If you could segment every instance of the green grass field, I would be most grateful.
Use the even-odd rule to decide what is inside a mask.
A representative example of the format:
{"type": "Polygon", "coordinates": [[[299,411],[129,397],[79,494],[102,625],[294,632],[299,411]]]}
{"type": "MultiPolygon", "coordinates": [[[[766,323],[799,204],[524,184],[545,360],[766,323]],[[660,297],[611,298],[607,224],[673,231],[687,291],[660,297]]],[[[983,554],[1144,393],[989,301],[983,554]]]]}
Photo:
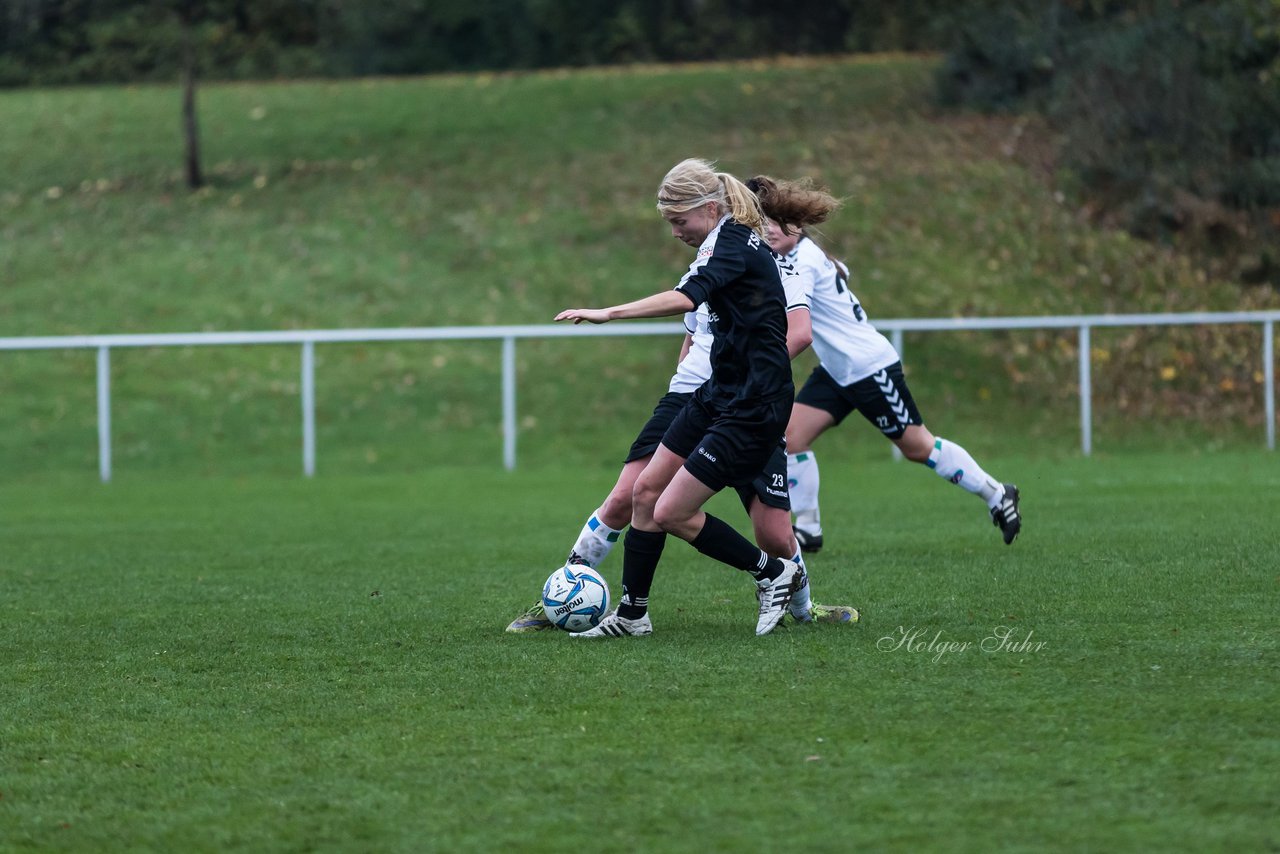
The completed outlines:
{"type": "MultiPolygon", "coordinates": [[[[5,592],[0,609],[0,849],[12,851],[155,850],[529,851],[950,850],[1270,850],[1280,845],[1274,818],[1278,786],[1276,601],[1280,475],[1256,453],[1079,459],[999,458],[988,465],[1022,484],[1027,529],[1006,549],[978,501],[920,468],[878,456],[823,472],[829,547],[810,561],[818,600],[854,602],[865,614],[858,626],[785,627],[756,639],[750,582],[674,541],[655,585],[652,638],[582,643],[560,632],[518,637],[502,632],[563,554],[610,481],[608,471],[443,468],[424,475],[304,479],[126,477],[106,488],[69,479],[3,487],[5,592]]],[[[718,496],[719,513],[739,522],[740,510],[718,496]]],[[[613,555],[604,573],[616,587],[621,560],[613,555]]]]}
{"type": "MultiPolygon", "coordinates": [[[[112,356],[114,482],[98,484],[92,352],[0,354],[0,851],[428,851],[1119,850],[1279,850],[1276,625],[1280,464],[1265,449],[1257,328],[1209,330],[1097,330],[1094,345],[1095,457],[1079,458],[1074,334],[1038,332],[907,335],[906,373],[928,424],[1024,491],[1025,536],[1006,549],[978,501],[890,454],[871,429],[853,425],[820,442],[828,548],[811,562],[818,600],[856,603],[866,615],[858,626],[789,627],[756,639],[749,583],[673,542],[655,586],[653,638],[584,646],[561,633],[517,638],[501,630],[530,601],[615,477],[618,459],[670,376],[679,341],[530,341],[519,344],[519,469],[501,470],[498,344],[334,345],[317,348],[318,477],[301,479],[297,347],[118,350],[112,356]]],[[[179,185],[178,93],[170,86],[0,92],[0,290],[0,336],[548,322],[559,308],[632,299],[672,285],[690,260],[652,209],[656,182],[677,159],[706,155],[738,174],[812,175],[848,200],[822,237],[849,265],[872,318],[1274,308],[1276,294],[1207,278],[1189,259],[1094,227],[1025,162],[1034,123],[939,112],[929,106],[931,59],[868,58],[411,79],[204,86],[199,97],[209,188],[191,195],[179,185]]],[[[722,496],[717,513],[739,522],[740,508],[722,496]]]]}

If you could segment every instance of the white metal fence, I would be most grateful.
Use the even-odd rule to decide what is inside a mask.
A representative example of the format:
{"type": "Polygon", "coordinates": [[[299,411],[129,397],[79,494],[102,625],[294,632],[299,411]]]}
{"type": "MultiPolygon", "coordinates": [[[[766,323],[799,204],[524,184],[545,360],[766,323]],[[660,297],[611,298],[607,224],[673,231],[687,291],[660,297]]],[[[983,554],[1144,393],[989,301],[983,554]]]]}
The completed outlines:
{"type": "MultiPolygon", "coordinates": [[[[516,339],[527,338],[657,335],[676,336],[684,331],[680,323],[624,323],[601,326],[567,326],[553,325],[317,330],[253,332],[142,334],[0,338],[0,350],[97,349],[97,411],[100,477],[105,482],[111,480],[111,427],[110,350],[117,348],[298,344],[301,348],[302,470],[306,476],[314,475],[316,455],[315,416],[315,345],[332,343],[464,340],[500,340],[502,344],[502,423],[504,442],[504,464],[508,470],[516,466],[516,339]]],[[[1078,335],[1081,451],[1087,456],[1092,450],[1091,329],[1101,327],[1243,324],[1260,325],[1267,449],[1275,449],[1275,374],[1274,325],[1280,318],[1280,311],[980,318],[877,319],[876,327],[889,334],[900,354],[903,349],[903,332],[1075,329],[1078,335]]]]}

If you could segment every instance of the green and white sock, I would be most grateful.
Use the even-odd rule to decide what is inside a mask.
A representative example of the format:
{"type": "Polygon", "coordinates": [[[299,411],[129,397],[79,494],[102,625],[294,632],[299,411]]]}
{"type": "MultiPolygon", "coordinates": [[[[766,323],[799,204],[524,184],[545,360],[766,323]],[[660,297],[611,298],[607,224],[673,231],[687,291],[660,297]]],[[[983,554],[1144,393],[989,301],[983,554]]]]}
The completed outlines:
{"type": "Polygon", "coordinates": [[[997,506],[1003,495],[1003,486],[984,471],[964,448],[943,438],[936,438],[934,448],[927,461],[927,466],[945,480],[981,497],[986,501],[989,508],[997,506]]]}
{"type": "Polygon", "coordinates": [[[818,501],[819,485],[819,471],[815,456],[812,449],[788,455],[788,482],[790,498],[796,526],[807,534],[818,536],[822,534],[818,501]]]}
{"type": "Polygon", "coordinates": [[[593,568],[598,568],[607,557],[621,536],[621,530],[611,528],[599,520],[599,509],[589,516],[574,545],[569,558],[571,560],[576,556],[593,568]]]}

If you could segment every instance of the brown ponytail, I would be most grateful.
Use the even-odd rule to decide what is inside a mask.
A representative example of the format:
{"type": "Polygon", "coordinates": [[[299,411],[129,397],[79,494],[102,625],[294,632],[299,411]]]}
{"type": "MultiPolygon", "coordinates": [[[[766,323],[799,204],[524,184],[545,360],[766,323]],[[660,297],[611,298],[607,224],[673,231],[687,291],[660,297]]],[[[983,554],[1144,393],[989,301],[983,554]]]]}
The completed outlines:
{"type": "Polygon", "coordinates": [[[762,175],[751,178],[746,185],[757,197],[765,216],[790,230],[799,230],[822,223],[841,205],[841,201],[823,189],[815,187],[811,179],[806,178],[796,181],[780,181],[762,175]]]}

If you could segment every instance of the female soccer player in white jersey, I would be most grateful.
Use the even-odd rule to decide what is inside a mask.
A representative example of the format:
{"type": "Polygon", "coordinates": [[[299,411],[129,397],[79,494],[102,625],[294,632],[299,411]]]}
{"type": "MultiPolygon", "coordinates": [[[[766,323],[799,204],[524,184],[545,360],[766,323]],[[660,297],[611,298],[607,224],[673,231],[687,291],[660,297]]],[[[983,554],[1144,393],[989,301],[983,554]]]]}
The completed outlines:
{"type": "MultiPolygon", "coordinates": [[[[678,365],[667,391],[633,443],[616,483],[602,505],[588,518],[570,552],[568,561],[598,568],[611,551],[631,519],[633,489],[640,472],[644,469],[676,414],[711,375],[710,357],[713,338],[710,328],[708,308],[705,303],[684,316],[686,332],[678,365]]],[[[804,566],[792,529],[790,507],[785,484],[787,462],[784,447],[778,446],[765,469],[748,485],[737,490],[752,520],[757,545],[772,556],[789,558],[804,566]]],[[[807,299],[798,290],[798,279],[792,274],[783,278],[787,309],[787,350],[792,358],[807,348],[811,340],[807,299]]],[[[855,607],[822,605],[811,600],[807,573],[788,608],[797,621],[854,622],[860,617],[855,607]]],[[[552,627],[539,600],[507,626],[507,631],[519,633],[538,631],[552,627]]],[[[795,214],[809,225],[824,220],[829,208],[795,214]]]]}
{"type": "Polygon", "coordinates": [[[994,525],[1000,528],[1005,544],[1011,544],[1021,529],[1018,488],[991,478],[962,446],[932,434],[924,424],[905,381],[900,357],[889,340],[875,329],[849,285],[848,269],[828,256],[803,230],[802,223],[791,211],[811,207],[814,195],[832,197],[801,182],[779,182],[762,175],[748,181],[769,219],[766,232],[771,247],[791,261],[801,279],[809,302],[814,350],[820,362],[797,395],[787,429],[788,467],[792,508],[796,515],[795,532],[803,552],[817,552],[824,544],[818,500],[819,472],[812,445],[816,438],[857,410],[895,444],[907,459],[926,465],[943,479],[983,498],[994,525]]]}
{"type": "Polygon", "coordinates": [[[555,316],[557,321],[602,323],[617,319],[679,315],[707,303],[712,334],[711,375],[675,417],[634,486],[632,521],[624,539],[623,592],[618,608],[594,628],[571,636],[580,639],[647,635],[653,631],[647,608],[650,588],[669,533],[684,539],[705,555],[751,574],[757,581],[759,605],[755,634],[768,634],[782,618],[801,579],[799,566],[790,560],[771,557],[723,521],[703,511],[701,506],[723,488],[749,486],[765,467],[783,439],[794,395],[787,341],[786,301],[776,258],[763,239],[764,219],[757,196],[731,174],[715,172],[707,162],[691,159],[677,164],[664,178],[658,193],[658,208],[677,238],[698,250],[694,261],[675,289],[607,309],[568,309],[555,316]]]}

